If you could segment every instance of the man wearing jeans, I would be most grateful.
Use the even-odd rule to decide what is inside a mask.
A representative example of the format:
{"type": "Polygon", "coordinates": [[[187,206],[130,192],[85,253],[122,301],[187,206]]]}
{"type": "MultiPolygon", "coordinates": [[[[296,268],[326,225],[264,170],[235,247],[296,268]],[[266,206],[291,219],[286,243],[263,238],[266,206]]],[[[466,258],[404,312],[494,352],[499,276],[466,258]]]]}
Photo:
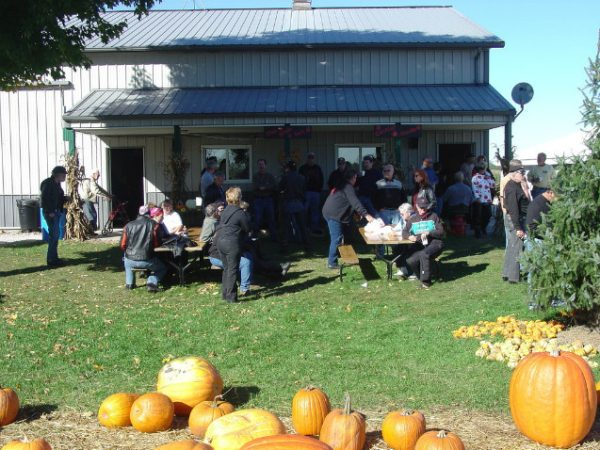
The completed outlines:
{"type": "MultiPolygon", "coordinates": [[[[124,229],[120,245],[125,254],[123,259],[124,263],[126,279],[126,289],[135,289],[135,276],[133,268],[144,269],[151,271],[151,275],[147,278],[147,288],[148,292],[154,293],[158,291],[158,284],[166,273],[166,268],[162,262],[154,255],[154,248],[161,245],[159,236],[161,225],[150,218],[144,214],[138,216],[136,219],[127,223],[124,229]]],[[[163,212],[161,208],[151,208],[150,213],[151,217],[155,217],[161,221],[163,212]]]]}
{"type": "Polygon", "coordinates": [[[321,193],[324,181],[324,176],[320,167],[316,162],[316,156],[314,152],[308,152],[306,163],[299,168],[300,175],[304,176],[306,181],[305,204],[309,228],[312,233],[318,235],[322,235],[322,231],[320,227],[321,210],[320,206],[321,198],[321,193]]]}
{"type": "Polygon", "coordinates": [[[41,205],[44,218],[48,226],[48,237],[47,266],[52,267],[62,266],[63,262],[58,256],[57,249],[60,232],[59,225],[60,217],[62,213],[65,200],[64,192],[60,184],[65,181],[67,172],[64,166],[55,166],[51,172],[51,176],[43,181],[40,186],[41,196],[41,205]]]}
{"type": "Polygon", "coordinates": [[[265,159],[259,159],[257,162],[258,171],[254,175],[253,179],[254,187],[254,198],[253,207],[255,219],[255,232],[259,231],[264,221],[267,224],[271,239],[276,240],[277,231],[275,224],[275,219],[274,198],[277,186],[274,176],[266,171],[267,164],[265,159]]]}

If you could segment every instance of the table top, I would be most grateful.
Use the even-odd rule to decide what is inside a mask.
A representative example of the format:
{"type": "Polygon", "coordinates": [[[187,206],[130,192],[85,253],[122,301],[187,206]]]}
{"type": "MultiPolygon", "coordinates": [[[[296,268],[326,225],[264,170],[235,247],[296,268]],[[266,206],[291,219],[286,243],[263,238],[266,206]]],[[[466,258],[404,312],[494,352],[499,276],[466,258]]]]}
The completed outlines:
{"type": "Polygon", "coordinates": [[[413,242],[407,239],[403,239],[399,238],[399,239],[388,240],[378,239],[376,240],[370,239],[366,236],[364,227],[360,227],[359,231],[365,242],[369,245],[390,245],[413,244],[413,242]]]}

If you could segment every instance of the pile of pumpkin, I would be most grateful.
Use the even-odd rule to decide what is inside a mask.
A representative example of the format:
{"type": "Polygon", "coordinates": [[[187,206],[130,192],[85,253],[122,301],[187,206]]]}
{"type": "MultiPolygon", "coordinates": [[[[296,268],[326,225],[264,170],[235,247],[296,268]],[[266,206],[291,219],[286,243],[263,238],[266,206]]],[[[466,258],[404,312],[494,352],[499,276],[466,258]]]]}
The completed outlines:
{"type": "Polygon", "coordinates": [[[591,367],[597,367],[598,363],[589,359],[597,355],[598,350],[590,344],[584,344],[580,339],[567,344],[559,345],[556,336],[563,330],[564,325],[555,321],[526,321],[518,320],[511,316],[500,316],[495,322],[487,321],[480,321],[477,325],[463,326],[453,332],[454,338],[476,338],[488,335],[495,336],[500,335],[505,339],[500,342],[494,342],[487,340],[481,340],[475,355],[492,361],[505,362],[509,368],[514,369],[521,360],[532,352],[550,352],[555,350],[568,351],[583,357],[591,367]]]}

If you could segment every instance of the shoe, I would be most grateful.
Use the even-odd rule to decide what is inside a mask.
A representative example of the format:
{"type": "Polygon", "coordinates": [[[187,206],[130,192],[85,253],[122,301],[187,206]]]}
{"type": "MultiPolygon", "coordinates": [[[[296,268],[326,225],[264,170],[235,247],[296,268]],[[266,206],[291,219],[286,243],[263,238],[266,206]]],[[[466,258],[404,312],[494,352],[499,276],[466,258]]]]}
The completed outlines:
{"type": "Polygon", "coordinates": [[[337,264],[333,264],[333,265],[328,264],[327,267],[329,269],[333,270],[337,270],[341,267],[337,264]]]}
{"type": "Polygon", "coordinates": [[[147,284],[147,288],[148,292],[153,293],[159,292],[158,291],[158,286],[154,284],[147,284]]]}
{"type": "Polygon", "coordinates": [[[248,297],[252,295],[253,294],[251,290],[249,289],[245,291],[244,291],[239,294],[240,297],[248,297]]]}
{"type": "Polygon", "coordinates": [[[234,298],[230,299],[223,299],[228,303],[236,303],[238,301],[237,298],[234,298]]]}
{"type": "Polygon", "coordinates": [[[504,282],[508,281],[508,277],[502,276],[502,281],[506,281],[504,282]]]}
{"type": "Polygon", "coordinates": [[[400,269],[396,272],[395,276],[397,276],[401,279],[399,280],[406,280],[408,278],[406,273],[401,269],[400,269]]]}
{"type": "Polygon", "coordinates": [[[408,276],[408,280],[410,281],[414,281],[418,280],[418,277],[416,275],[412,274],[413,275],[408,276]]]}
{"type": "Polygon", "coordinates": [[[431,286],[431,282],[423,281],[421,284],[421,288],[425,290],[429,290],[431,286]]]}
{"type": "Polygon", "coordinates": [[[281,263],[281,276],[284,277],[285,277],[289,270],[291,266],[291,262],[281,263]]]}
{"type": "Polygon", "coordinates": [[[126,284],[125,287],[127,290],[132,290],[136,288],[136,285],[134,284],[126,284]]]}
{"type": "Polygon", "coordinates": [[[56,260],[47,262],[48,267],[61,267],[65,265],[65,263],[63,260],[59,259],[56,260]]]}

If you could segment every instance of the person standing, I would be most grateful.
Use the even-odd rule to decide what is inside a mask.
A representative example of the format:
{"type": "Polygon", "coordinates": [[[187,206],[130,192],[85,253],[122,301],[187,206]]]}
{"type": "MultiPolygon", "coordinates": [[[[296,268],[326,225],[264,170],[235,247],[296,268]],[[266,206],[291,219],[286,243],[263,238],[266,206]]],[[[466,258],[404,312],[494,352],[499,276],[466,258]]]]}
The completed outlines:
{"type": "Polygon", "coordinates": [[[386,164],[383,168],[383,178],[376,182],[375,205],[379,215],[386,225],[396,225],[400,220],[400,213],[398,209],[400,205],[405,201],[406,195],[401,182],[395,178],[395,170],[393,164],[386,164]]]}
{"type": "Polygon", "coordinates": [[[65,181],[67,172],[64,166],[57,166],[52,169],[51,176],[43,181],[40,186],[42,213],[47,224],[48,228],[48,246],[46,260],[48,266],[53,267],[60,266],[64,264],[58,256],[57,248],[60,234],[60,218],[64,208],[65,198],[64,192],[60,184],[65,181]]]}
{"type": "Polygon", "coordinates": [[[542,152],[537,155],[537,165],[530,170],[528,174],[528,178],[533,187],[530,197],[535,198],[550,188],[550,184],[555,175],[555,170],[553,166],[545,163],[547,158],[546,154],[542,152]]]}
{"type": "Polygon", "coordinates": [[[205,194],[203,198],[204,202],[204,206],[218,201],[225,202],[225,191],[223,187],[225,176],[222,172],[218,171],[219,172],[214,172],[213,182],[206,189],[205,194]]]}
{"type": "Polygon", "coordinates": [[[81,192],[82,192],[81,197],[84,203],[83,208],[84,215],[92,227],[93,232],[97,229],[97,213],[95,205],[98,201],[98,197],[109,199],[114,198],[111,194],[98,185],[98,181],[100,174],[99,169],[94,169],[90,175],[90,178],[83,179],[81,192]]]}
{"type": "Polygon", "coordinates": [[[255,231],[258,232],[265,221],[267,223],[271,239],[276,240],[277,234],[277,230],[275,224],[275,208],[274,197],[276,193],[277,184],[274,176],[266,171],[267,163],[265,159],[259,159],[257,162],[258,171],[253,175],[254,191],[254,195],[253,208],[255,216],[255,231]]]}
{"type": "Polygon", "coordinates": [[[523,190],[522,185],[525,175],[525,171],[520,160],[510,160],[509,171],[509,177],[504,190],[503,196],[504,198],[503,203],[506,210],[505,221],[505,227],[508,232],[506,249],[502,276],[503,280],[512,283],[517,283],[520,279],[520,266],[519,259],[523,250],[523,241],[526,237],[525,226],[525,221],[529,204],[529,200],[526,194],[523,190]]]}
{"type": "Polygon", "coordinates": [[[242,193],[240,188],[236,186],[228,189],[225,193],[227,204],[221,215],[219,224],[216,231],[214,239],[223,264],[222,285],[222,298],[229,303],[237,302],[238,297],[237,284],[237,278],[244,241],[251,230],[250,220],[248,214],[239,207],[242,199],[242,193]]]}
{"type": "Polygon", "coordinates": [[[436,200],[435,193],[433,189],[429,183],[428,177],[425,171],[421,169],[416,169],[414,172],[414,188],[412,196],[412,203],[414,208],[416,208],[418,198],[424,198],[428,201],[430,205],[428,210],[435,210],[436,206],[436,200]]]}
{"type": "Polygon", "coordinates": [[[475,165],[475,174],[472,178],[472,187],[474,199],[472,206],[472,223],[475,233],[475,237],[479,239],[482,235],[486,235],[486,228],[491,216],[491,208],[493,197],[493,191],[495,188],[495,182],[492,177],[487,174],[486,166],[483,162],[475,165]]]}
{"type": "MultiPolygon", "coordinates": [[[[155,294],[158,290],[158,284],[167,272],[165,265],[154,255],[154,248],[161,246],[162,235],[160,222],[162,221],[163,212],[161,208],[151,208],[147,214],[140,214],[135,220],[128,222],[125,226],[121,240],[120,247],[124,254],[123,260],[125,269],[126,289],[133,289],[136,287],[135,282],[135,275],[132,269],[137,268],[150,270],[151,274],[147,279],[147,291],[155,294]]],[[[140,213],[145,212],[141,208],[140,213]]]]}
{"type": "Polygon", "coordinates": [[[309,228],[312,233],[321,236],[322,232],[320,224],[320,212],[321,194],[324,182],[324,176],[320,167],[316,162],[316,156],[314,152],[308,152],[306,163],[299,168],[299,174],[304,177],[306,182],[305,199],[305,205],[308,224],[309,228]]]}
{"type": "Polygon", "coordinates": [[[337,162],[337,167],[329,176],[327,184],[330,191],[337,185],[344,182],[344,175],[347,168],[347,163],[344,157],[338,157],[337,162]]]}
{"type": "Polygon", "coordinates": [[[344,177],[331,191],[324,204],[322,212],[328,226],[330,237],[330,242],[327,265],[328,269],[338,269],[339,267],[337,260],[337,247],[343,243],[343,227],[350,222],[354,211],[369,222],[375,220],[361,203],[355,193],[354,186],[357,180],[357,174],[354,169],[350,169],[345,172],[344,177]]]}
{"type": "Polygon", "coordinates": [[[290,228],[293,227],[296,236],[304,246],[305,251],[309,250],[308,236],[304,203],[305,191],[305,178],[301,175],[297,173],[295,162],[291,160],[286,163],[284,170],[285,170],[279,184],[279,189],[281,197],[283,201],[282,216],[282,233],[281,248],[284,253],[288,250],[290,228]]]}
{"type": "MultiPolygon", "coordinates": [[[[218,167],[218,163],[215,157],[211,157],[206,160],[206,167],[202,173],[201,178],[200,185],[200,189],[201,197],[204,199],[206,195],[208,187],[213,184],[214,179],[214,175],[218,167]]],[[[205,201],[205,205],[206,204],[212,203],[205,201]]]]}
{"type": "Polygon", "coordinates": [[[383,176],[382,171],[374,167],[375,159],[373,155],[366,155],[363,159],[363,168],[364,172],[363,176],[359,177],[357,181],[358,197],[371,216],[377,216],[377,210],[374,205],[374,201],[377,190],[377,182],[382,179],[383,176]]]}
{"type": "Polygon", "coordinates": [[[434,164],[433,160],[430,156],[426,156],[423,160],[421,169],[426,173],[429,181],[429,183],[435,192],[437,186],[439,182],[439,178],[434,168],[434,164]]]}

